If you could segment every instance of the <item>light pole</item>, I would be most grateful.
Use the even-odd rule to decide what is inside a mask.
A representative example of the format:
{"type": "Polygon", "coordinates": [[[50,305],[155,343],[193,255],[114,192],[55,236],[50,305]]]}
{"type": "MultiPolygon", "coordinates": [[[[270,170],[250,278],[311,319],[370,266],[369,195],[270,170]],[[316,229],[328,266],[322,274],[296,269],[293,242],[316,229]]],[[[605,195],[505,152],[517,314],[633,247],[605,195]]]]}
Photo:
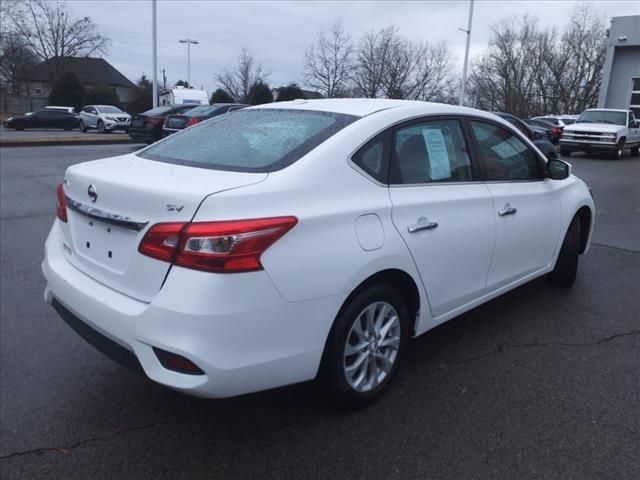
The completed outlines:
{"type": "Polygon", "coordinates": [[[458,28],[462,31],[466,33],[466,44],[464,61],[462,82],[461,86],[461,90],[459,102],[460,105],[464,105],[468,66],[468,62],[470,45],[470,40],[472,25],[473,12],[474,4],[474,0],[470,0],[468,23],[467,29],[458,28]]]}
{"type": "Polygon", "coordinates": [[[187,83],[189,88],[191,87],[190,76],[190,45],[193,44],[198,44],[199,42],[195,40],[189,38],[187,39],[180,39],[179,42],[182,43],[186,43],[187,45],[187,83]]]}
{"type": "Polygon", "coordinates": [[[158,106],[157,76],[157,41],[156,0],[152,0],[152,50],[153,62],[152,91],[153,99],[152,104],[153,108],[158,106]]]}

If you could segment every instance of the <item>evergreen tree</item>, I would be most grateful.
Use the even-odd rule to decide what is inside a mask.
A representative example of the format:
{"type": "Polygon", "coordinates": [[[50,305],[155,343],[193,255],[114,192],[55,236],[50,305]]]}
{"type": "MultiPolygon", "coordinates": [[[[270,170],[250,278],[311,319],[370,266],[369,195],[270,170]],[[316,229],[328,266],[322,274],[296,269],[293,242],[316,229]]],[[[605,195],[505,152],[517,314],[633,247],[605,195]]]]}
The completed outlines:
{"type": "Polygon", "coordinates": [[[254,105],[258,105],[273,102],[273,95],[268,85],[260,80],[258,80],[252,84],[249,90],[247,97],[247,103],[254,105]]]}
{"type": "Polygon", "coordinates": [[[49,105],[66,106],[73,106],[77,112],[81,110],[85,103],[85,91],[84,87],[76,75],[70,72],[67,72],[60,77],[58,81],[55,82],[49,96],[49,105]]]}
{"type": "Polygon", "coordinates": [[[210,101],[211,104],[218,103],[234,103],[235,101],[226,91],[220,88],[218,88],[212,95],[210,101]]]}
{"type": "Polygon", "coordinates": [[[289,85],[277,88],[278,94],[276,101],[278,102],[298,99],[304,99],[306,98],[302,90],[298,85],[294,83],[290,83],[289,85]]]}

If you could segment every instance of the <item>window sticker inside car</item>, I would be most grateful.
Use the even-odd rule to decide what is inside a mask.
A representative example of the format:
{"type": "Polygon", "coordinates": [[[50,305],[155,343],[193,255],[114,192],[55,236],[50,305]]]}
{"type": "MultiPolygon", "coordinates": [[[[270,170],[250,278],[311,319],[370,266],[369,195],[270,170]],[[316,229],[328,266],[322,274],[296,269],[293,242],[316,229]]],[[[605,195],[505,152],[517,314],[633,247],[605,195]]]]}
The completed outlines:
{"type": "Polygon", "coordinates": [[[444,137],[440,128],[426,128],[421,131],[428,151],[430,168],[430,175],[432,180],[439,180],[449,178],[451,174],[451,168],[450,161],[444,137]]]}

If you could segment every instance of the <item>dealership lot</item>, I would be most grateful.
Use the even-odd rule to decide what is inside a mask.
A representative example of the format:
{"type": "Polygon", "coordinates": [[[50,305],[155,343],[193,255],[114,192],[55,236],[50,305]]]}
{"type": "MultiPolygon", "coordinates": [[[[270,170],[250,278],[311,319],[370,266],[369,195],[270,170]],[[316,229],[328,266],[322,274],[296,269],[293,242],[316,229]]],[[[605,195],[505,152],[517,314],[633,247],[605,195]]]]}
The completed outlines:
{"type": "Polygon", "coordinates": [[[592,187],[599,213],[591,252],[583,258],[577,284],[569,291],[548,288],[542,279],[526,285],[417,339],[396,382],[384,398],[369,409],[354,413],[337,413],[328,408],[309,384],[233,399],[215,401],[194,399],[165,389],[135,376],[95,351],[66,326],[42,300],[44,283],[40,270],[44,240],[55,214],[55,187],[69,164],[134,151],[135,145],[0,149],[1,287],[1,419],[0,474],[1,478],[308,478],[552,478],[637,479],[640,475],[640,413],[636,405],[640,396],[640,303],[637,298],[640,268],[640,159],[627,156],[621,161],[571,157],[575,172],[592,187]]]}

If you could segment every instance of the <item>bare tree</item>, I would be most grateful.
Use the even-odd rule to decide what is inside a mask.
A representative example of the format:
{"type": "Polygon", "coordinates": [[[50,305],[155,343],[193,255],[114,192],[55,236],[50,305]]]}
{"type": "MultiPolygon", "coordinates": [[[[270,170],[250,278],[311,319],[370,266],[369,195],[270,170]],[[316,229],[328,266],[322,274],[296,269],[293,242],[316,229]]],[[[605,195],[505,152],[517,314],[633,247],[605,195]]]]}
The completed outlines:
{"type": "Polygon", "coordinates": [[[0,81],[8,85],[12,94],[17,94],[20,90],[20,83],[27,69],[32,66],[37,62],[37,58],[21,38],[3,31],[0,35],[0,81]]]}
{"type": "Polygon", "coordinates": [[[554,113],[581,113],[585,108],[596,105],[602,76],[605,53],[604,19],[589,6],[581,5],[574,9],[569,23],[560,36],[556,28],[539,29],[536,18],[527,15],[502,21],[492,27],[493,34],[485,54],[473,65],[470,77],[470,92],[474,105],[482,109],[506,111],[521,116],[554,113]]]}
{"type": "Polygon", "coordinates": [[[216,76],[216,80],[220,85],[222,89],[237,101],[246,102],[249,96],[252,85],[262,82],[264,83],[269,74],[263,73],[261,65],[255,63],[253,56],[249,53],[247,49],[243,48],[238,58],[237,66],[232,70],[226,70],[216,76]]]}
{"type": "Polygon", "coordinates": [[[96,26],[89,17],[74,19],[70,13],[64,1],[28,0],[20,0],[12,4],[13,8],[7,9],[7,27],[14,35],[18,36],[37,58],[47,63],[51,80],[56,80],[64,71],[66,57],[88,56],[98,53],[105,53],[109,43],[108,39],[99,33],[96,26]]]}
{"type": "Polygon", "coordinates": [[[328,35],[323,32],[319,34],[316,44],[310,46],[304,55],[304,77],[307,84],[311,87],[321,91],[328,98],[334,98],[347,90],[352,71],[353,44],[350,37],[345,31],[340,22],[335,22],[328,35]]]}
{"type": "Polygon", "coordinates": [[[406,98],[433,101],[443,101],[449,97],[450,86],[453,82],[451,76],[451,55],[448,45],[444,42],[434,45],[412,42],[399,35],[398,30],[394,27],[387,27],[378,31],[366,33],[358,47],[354,70],[353,81],[361,94],[367,97],[385,96],[389,98],[406,98]]]}

